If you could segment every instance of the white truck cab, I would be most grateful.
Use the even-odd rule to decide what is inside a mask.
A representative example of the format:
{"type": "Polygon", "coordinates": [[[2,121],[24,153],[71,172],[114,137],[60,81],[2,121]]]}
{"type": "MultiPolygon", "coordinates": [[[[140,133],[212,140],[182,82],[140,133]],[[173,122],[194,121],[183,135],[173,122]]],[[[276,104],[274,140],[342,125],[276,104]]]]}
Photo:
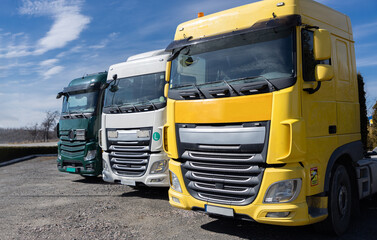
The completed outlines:
{"type": "Polygon", "coordinates": [[[103,180],[109,182],[116,182],[133,187],[144,186],[169,187],[168,172],[168,158],[163,149],[162,130],[166,120],[166,99],[164,95],[166,62],[169,56],[163,49],[132,56],[125,62],[113,65],[109,69],[102,117],[101,136],[100,144],[103,150],[103,180]]]}

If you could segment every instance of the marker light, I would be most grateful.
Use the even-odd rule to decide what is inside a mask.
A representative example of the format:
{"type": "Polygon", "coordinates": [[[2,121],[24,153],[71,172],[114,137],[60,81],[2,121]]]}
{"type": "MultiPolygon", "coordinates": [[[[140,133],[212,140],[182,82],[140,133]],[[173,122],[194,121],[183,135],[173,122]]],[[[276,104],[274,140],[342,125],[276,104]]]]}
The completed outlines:
{"type": "Polygon", "coordinates": [[[204,13],[203,12],[199,12],[198,14],[198,18],[204,17],[204,13]]]}

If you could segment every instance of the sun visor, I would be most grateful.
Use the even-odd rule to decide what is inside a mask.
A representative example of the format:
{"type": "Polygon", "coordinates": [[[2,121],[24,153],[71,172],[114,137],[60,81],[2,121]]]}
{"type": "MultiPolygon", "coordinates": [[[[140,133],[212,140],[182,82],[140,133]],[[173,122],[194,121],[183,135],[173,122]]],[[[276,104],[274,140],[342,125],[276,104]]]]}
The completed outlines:
{"type": "Polygon", "coordinates": [[[64,88],[63,93],[81,92],[88,91],[92,91],[100,89],[101,82],[97,82],[95,83],[84,84],[71,86],[64,88]]]}
{"type": "Polygon", "coordinates": [[[301,16],[299,15],[288,15],[288,16],[272,18],[267,20],[262,20],[257,22],[249,28],[241,30],[231,32],[227,33],[199,39],[191,40],[191,37],[184,39],[171,42],[168,46],[165,51],[172,51],[175,49],[179,49],[187,46],[210,41],[221,39],[234,36],[263,30],[267,30],[271,29],[276,31],[288,29],[293,27],[302,25],[301,16]]]}

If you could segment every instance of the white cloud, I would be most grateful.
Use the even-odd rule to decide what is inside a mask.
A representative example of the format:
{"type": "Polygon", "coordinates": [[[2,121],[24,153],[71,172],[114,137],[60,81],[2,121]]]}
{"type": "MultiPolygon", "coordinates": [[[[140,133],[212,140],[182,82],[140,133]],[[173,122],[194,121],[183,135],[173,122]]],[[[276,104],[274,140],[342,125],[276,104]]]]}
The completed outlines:
{"type": "Polygon", "coordinates": [[[38,64],[43,67],[44,66],[48,66],[55,65],[59,60],[55,58],[53,59],[48,59],[43,61],[38,64]]]}
{"type": "Polygon", "coordinates": [[[87,48],[96,49],[101,49],[106,47],[110,41],[114,40],[119,34],[119,32],[114,32],[110,34],[109,34],[107,38],[102,40],[99,44],[90,46],[87,48]]]}
{"type": "Polygon", "coordinates": [[[0,127],[21,127],[29,125],[35,123],[40,123],[43,119],[45,115],[46,110],[59,110],[62,102],[55,99],[55,94],[44,95],[40,93],[32,92],[27,93],[5,93],[0,95],[0,102],[6,102],[2,108],[2,116],[0,119],[0,127]],[[24,103],[27,101],[27,104],[24,103]]]}
{"type": "Polygon", "coordinates": [[[375,22],[371,22],[364,24],[355,26],[353,29],[354,34],[355,38],[361,38],[369,36],[377,33],[377,21],[373,21],[375,22]]]}
{"type": "Polygon", "coordinates": [[[80,13],[82,4],[82,0],[52,0],[54,1],[42,0],[35,1],[27,0],[23,0],[23,6],[19,10],[20,14],[37,15],[44,15],[51,16],[54,20],[51,29],[47,32],[46,36],[40,39],[33,54],[40,55],[50,50],[64,47],[70,42],[77,39],[82,31],[85,29],[90,22],[90,18],[80,13]]]}
{"type": "Polygon", "coordinates": [[[373,56],[371,57],[362,58],[357,59],[357,67],[368,67],[377,66],[377,56],[373,56]]]}
{"type": "Polygon", "coordinates": [[[52,76],[57,74],[63,71],[64,67],[62,66],[55,66],[53,67],[48,70],[44,72],[41,72],[44,79],[48,79],[52,77],[52,76]]]}
{"type": "Polygon", "coordinates": [[[79,45],[77,46],[76,46],[72,48],[67,51],[62,52],[57,55],[58,58],[61,58],[66,56],[70,54],[82,52],[84,48],[82,47],[84,46],[79,45]]]}
{"type": "Polygon", "coordinates": [[[33,65],[34,64],[30,63],[24,63],[12,62],[14,63],[2,64],[0,66],[0,70],[10,70],[12,68],[29,67],[33,65]]]}

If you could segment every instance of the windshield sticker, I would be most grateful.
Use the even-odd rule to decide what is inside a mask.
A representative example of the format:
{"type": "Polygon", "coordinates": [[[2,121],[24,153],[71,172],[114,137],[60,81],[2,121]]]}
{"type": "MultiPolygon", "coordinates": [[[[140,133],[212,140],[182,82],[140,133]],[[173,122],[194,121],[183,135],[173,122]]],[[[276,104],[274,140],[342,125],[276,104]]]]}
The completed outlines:
{"type": "Polygon", "coordinates": [[[160,134],[157,132],[156,131],[153,135],[153,140],[156,141],[160,140],[160,134]]]}
{"type": "Polygon", "coordinates": [[[318,168],[316,167],[310,169],[311,182],[311,186],[315,186],[318,185],[318,168]]]}

